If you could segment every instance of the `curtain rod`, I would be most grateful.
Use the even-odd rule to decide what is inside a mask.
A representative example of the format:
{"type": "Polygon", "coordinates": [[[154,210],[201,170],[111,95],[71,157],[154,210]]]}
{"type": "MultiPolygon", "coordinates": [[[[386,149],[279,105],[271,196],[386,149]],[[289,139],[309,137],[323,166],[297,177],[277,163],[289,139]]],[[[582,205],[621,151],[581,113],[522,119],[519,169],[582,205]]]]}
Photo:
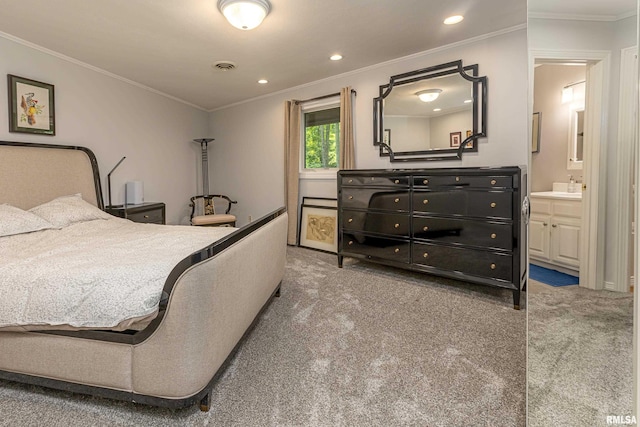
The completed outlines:
{"type": "MultiPolygon", "coordinates": [[[[321,96],[304,100],[295,100],[293,101],[297,104],[303,103],[320,100],[333,97],[338,96],[342,93],[339,92],[335,93],[321,96]]],[[[357,96],[357,94],[356,90],[352,89],[351,88],[351,93],[357,96]]]]}

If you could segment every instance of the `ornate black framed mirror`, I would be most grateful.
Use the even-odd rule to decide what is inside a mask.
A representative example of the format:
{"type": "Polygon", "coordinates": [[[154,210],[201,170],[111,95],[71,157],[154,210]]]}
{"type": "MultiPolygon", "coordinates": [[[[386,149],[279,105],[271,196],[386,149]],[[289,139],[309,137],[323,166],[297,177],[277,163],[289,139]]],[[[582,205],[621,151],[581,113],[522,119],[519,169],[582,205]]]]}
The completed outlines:
{"type": "Polygon", "coordinates": [[[487,76],[478,76],[478,64],[463,66],[462,60],[452,62],[392,76],[388,84],[380,86],[378,97],[374,98],[374,146],[379,146],[380,156],[388,156],[391,162],[399,162],[445,160],[460,160],[464,152],[478,152],[478,138],[486,136],[487,98],[487,76]]]}

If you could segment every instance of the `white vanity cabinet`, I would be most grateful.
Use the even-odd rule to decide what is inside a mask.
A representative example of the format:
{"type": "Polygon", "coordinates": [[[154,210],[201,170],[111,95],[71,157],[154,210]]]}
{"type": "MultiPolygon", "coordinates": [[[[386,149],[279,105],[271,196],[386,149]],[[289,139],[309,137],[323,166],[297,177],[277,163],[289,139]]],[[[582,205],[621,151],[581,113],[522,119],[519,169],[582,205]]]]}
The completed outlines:
{"type": "Polygon", "coordinates": [[[529,228],[529,253],[531,260],[540,265],[550,264],[551,267],[556,266],[572,270],[574,272],[579,270],[580,262],[581,206],[581,199],[575,195],[565,197],[561,194],[547,194],[554,192],[531,193],[531,214],[529,228]]]}

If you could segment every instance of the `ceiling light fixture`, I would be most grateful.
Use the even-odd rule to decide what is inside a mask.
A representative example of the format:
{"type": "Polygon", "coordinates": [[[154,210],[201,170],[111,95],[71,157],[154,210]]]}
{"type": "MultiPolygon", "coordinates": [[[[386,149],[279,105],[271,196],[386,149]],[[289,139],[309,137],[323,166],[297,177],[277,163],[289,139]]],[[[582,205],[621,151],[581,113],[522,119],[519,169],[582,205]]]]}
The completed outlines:
{"type": "Polygon", "coordinates": [[[258,83],[261,84],[267,84],[268,82],[269,81],[265,79],[262,79],[258,80],[258,83]]]}
{"type": "Polygon", "coordinates": [[[341,60],[343,58],[342,55],[338,54],[335,54],[330,57],[330,60],[335,61],[341,60]]]}
{"type": "Polygon", "coordinates": [[[437,112],[438,112],[442,110],[441,108],[436,108],[432,111],[437,112]]]}
{"type": "Polygon", "coordinates": [[[444,20],[444,24],[448,25],[452,25],[456,24],[460,22],[464,19],[464,17],[460,15],[454,15],[456,16],[451,16],[447,18],[444,20]]]}
{"type": "Polygon", "coordinates": [[[426,90],[420,91],[415,93],[415,95],[417,95],[421,101],[426,102],[431,102],[437,99],[442,91],[441,89],[428,89],[426,90]]]}
{"type": "Polygon", "coordinates": [[[218,0],[218,8],[232,26],[242,30],[250,30],[259,26],[270,11],[271,7],[270,3],[266,0],[218,0]]]}

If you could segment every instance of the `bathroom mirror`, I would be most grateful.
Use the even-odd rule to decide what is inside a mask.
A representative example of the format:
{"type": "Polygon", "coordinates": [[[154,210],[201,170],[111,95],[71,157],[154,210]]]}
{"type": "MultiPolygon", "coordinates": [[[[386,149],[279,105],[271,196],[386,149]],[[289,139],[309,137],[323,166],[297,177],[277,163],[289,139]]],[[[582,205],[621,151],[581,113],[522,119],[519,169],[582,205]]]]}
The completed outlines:
{"type": "Polygon", "coordinates": [[[584,116],[584,106],[570,109],[570,120],[568,146],[568,162],[567,167],[571,170],[581,170],[583,166],[584,116]]]}
{"type": "Polygon", "coordinates": [[[486,122],[487,94],[486,77],[479,77],[477,64],[466,66],[459,60],[390,77],[389,83],[380,86],[378,98],[374,98],[374,146],[379,146],[380,156],[388,156],[391,162],[400,162],[434,160],[450,160],[461,159],[463,152],[478,152],[478,138],[486,136],[486,122]]]}

